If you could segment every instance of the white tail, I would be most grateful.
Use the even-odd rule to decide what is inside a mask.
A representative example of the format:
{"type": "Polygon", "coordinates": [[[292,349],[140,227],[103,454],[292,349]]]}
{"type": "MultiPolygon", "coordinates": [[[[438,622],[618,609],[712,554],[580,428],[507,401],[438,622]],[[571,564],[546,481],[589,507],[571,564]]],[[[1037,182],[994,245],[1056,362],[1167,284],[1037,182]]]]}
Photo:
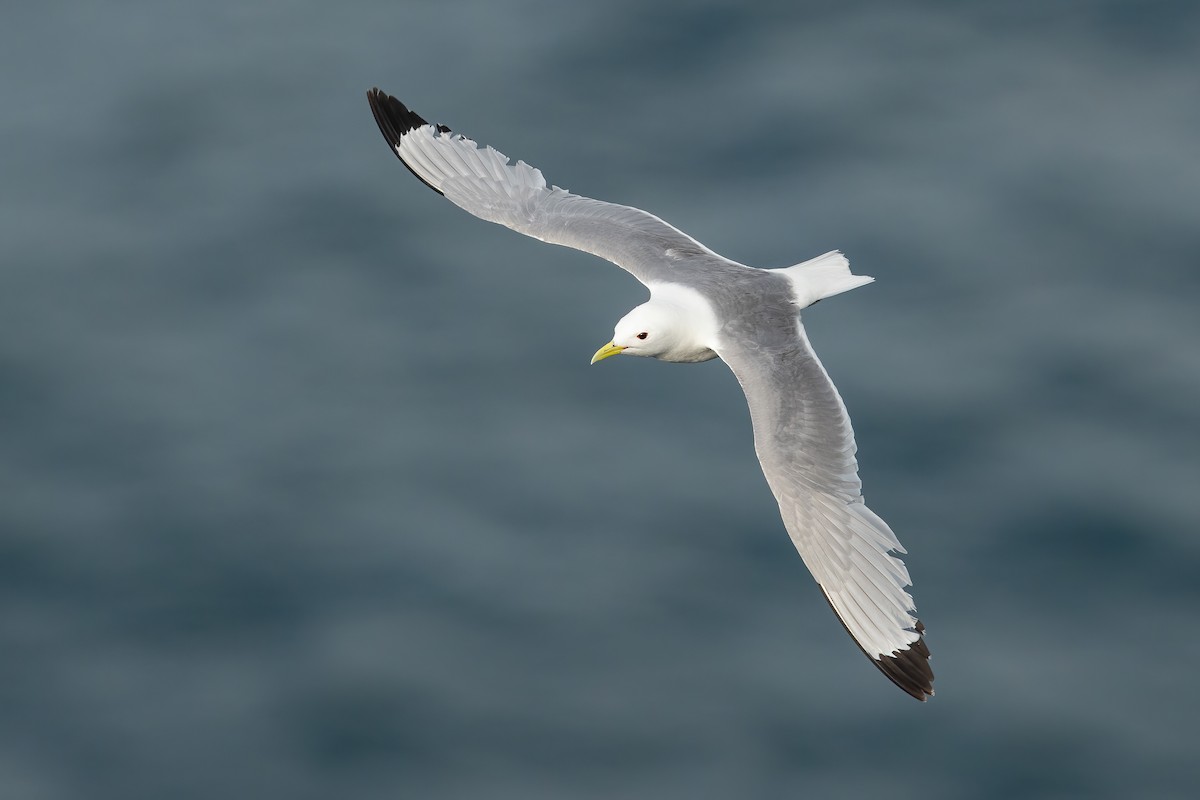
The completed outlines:
{"type": "Polygon", "coordinates": [[[874,277],[851,275],[849,262],[840,251],[833,251],[793,266],[769,271],[782,273],[791,280],[796,304],[802,309],[822,299],[842,293],[874,281],[874,277]]]}

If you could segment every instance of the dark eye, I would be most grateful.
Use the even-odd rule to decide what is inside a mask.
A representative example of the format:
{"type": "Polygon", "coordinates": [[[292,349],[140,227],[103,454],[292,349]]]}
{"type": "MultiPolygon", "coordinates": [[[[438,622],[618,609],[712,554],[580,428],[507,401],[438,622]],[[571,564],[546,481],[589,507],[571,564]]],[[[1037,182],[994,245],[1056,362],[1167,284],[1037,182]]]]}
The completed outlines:
{"type": "Polygon", "coordinates": [[[644,340],[648,337],[648,333],[643,331],[644,332],[637,333],[636,338],[640,340],[644,340]]]}

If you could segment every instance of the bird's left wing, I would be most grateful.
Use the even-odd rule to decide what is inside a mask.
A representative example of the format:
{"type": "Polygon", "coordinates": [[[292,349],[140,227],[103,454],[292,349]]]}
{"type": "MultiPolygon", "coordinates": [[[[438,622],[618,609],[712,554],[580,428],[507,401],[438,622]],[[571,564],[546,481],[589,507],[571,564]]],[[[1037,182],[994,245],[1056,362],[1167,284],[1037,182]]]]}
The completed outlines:
{"type": "Polygon", "coordinates": [[[443,125],[430,124],[393,97],[376,88],[368,92],[369,103],[382,134],[401,161],[422,182],[471,214],[540,240],[585,251],[611,261],[644,282],[672,280],[680,263],[699,255],[727,261],[691,237],[646,211],[575,195],[556,186],[548,186],[541,171],[521,161],[511,164],[506,156],[492,148],[480,146],[443,125]]]}
{"type": "Polygon", "coordinates": [[[865,505],[857,472],[856,447],[848,414],[832,381],[810,346],[802,325],[797,319],[795,335],[763,342],[748,334],[723,336],[717,353],[733,371],[745,393],[751,413],[756,449],[765,477],[778,502],[785,526],[794,544],[845,628],[877,667],[902,689],[921,701],[933,694],[933,675],[920,621],[916,618],[913,600],[904,588],[911,583],[905,564],[891,552],[905,552],[888,525],[865,505]]]}

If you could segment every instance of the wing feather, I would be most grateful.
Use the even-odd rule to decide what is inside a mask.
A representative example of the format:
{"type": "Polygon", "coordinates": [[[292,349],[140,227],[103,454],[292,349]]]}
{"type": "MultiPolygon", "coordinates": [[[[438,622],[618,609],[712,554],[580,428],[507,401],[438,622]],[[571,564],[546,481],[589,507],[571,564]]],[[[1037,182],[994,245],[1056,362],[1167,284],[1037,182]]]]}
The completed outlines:
{"type": "Polygon", "coordinates": [[[716,351],[735,373],[747,397],[753,424],[756,450],[791,539],[843,625],[876,666],[910,695],[922,700],[933,694],[929,655],[911,595],[904,589],[912,583],[903,561],[894,554],[905,552],[889,526],[865,505],[857,472],[856,447],[848,414],[830,378],[813,351],[798,319],[795,339],[770,348],[734,339],[723,340],[716,351]]]}
{"type": "Polygon", "coordinates": [[[401,161],[422,182],[473,215],[540,240],[588,252],[615,263],[645,283],[675,279],[680,255],[702,256],[733,264],[653,214],[635,208],[599,201],[548,186],[541,171],[519,160],[514,165],[504,154],[451,131],[446,126],[429,124],[398,100],[376,88],[367,93],[369,102],[382,134],[401,161]]]}

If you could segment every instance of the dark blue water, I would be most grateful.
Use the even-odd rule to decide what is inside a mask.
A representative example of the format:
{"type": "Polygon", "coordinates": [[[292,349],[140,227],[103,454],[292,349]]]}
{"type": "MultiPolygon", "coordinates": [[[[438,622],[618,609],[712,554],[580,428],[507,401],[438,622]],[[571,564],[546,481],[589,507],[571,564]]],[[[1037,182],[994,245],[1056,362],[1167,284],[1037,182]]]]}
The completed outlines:
{"type": "Polygon", "coordinates": [[[1192,3],[804,4],[782,3],[219,3],[27,3],[5,10],[0,46],[0,798],[268,798],[1191,797],[1197,779],[1200,637],[1200,314],[1200,118],[1196,66],[1200,13],[1192,3]],[[742,263],[780,267],[838,247],[878,283],[813,308],[805,323],[854,416],[867,497],[905,542],[938,678],[936,699],[920,706],[882,679],[845,636],[792,549],[755,462],[743,397],[720,361],[688,368],[620,358],[589,369],[587,359],[644,290],[613,266],[476,221],[426,190],[387,152],[363,97],[374,84],[584,194],[646,207],[742,263]]]}

